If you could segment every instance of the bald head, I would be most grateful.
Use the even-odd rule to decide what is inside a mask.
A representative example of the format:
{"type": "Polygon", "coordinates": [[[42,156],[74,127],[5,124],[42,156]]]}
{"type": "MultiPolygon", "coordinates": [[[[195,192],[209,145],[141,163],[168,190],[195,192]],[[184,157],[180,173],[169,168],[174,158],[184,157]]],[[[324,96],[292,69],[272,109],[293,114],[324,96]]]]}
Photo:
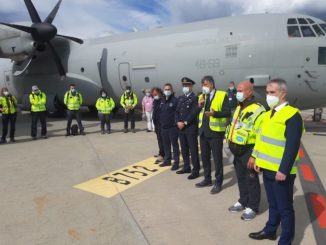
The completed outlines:
{"type": "Polygon", "coordinates": [[[253,95],[253,84],[249,81],[245,80],[245,81],[240,82],[237,88],[237,92],[241,92],[243,93],[245,98],[247,99],[252,97],[253,95]]]}

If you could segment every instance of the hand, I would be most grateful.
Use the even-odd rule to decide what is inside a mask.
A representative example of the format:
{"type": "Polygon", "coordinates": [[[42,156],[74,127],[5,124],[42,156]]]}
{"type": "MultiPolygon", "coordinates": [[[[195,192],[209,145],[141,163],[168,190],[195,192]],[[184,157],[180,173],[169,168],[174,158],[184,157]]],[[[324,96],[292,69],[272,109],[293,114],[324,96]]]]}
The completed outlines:
{"type": "Polygon", "coordinates": [[[247,168],[250,169],[254,169],[255,167],[256,159],[252,157],[250,157],[247,164],[247,168]]]}
{"type": "Polygon", "coordinates": [[[177,126],[181,131],[185,126],[184,122],[177,122],[177,126]]]}
{"type": "Polygon", "coordinates": [[[260,167],[256,165],[256,164],[255,162],[254,169],[257,173],[260,173],[260,167]]]}
{"type": "Polygon", "coordinates": [[[215,112],[213,109],[212,111],[208,111],[204,113],[206,115],[204,116],[211,117],[215,114],[215,112]]]}
{"type": "Polygon", "coordinates": [[[276,173],[275,180],[278,181],[285,181],[286,179],[286,175],[282,173],[279,171],[276,173]]]}
{"type": "Polygon", "coordinates": [[[198,104],[199,108],[203,108],[205,103],[205,99],[202,98],[202,99],[198,101],[198,104]]]}

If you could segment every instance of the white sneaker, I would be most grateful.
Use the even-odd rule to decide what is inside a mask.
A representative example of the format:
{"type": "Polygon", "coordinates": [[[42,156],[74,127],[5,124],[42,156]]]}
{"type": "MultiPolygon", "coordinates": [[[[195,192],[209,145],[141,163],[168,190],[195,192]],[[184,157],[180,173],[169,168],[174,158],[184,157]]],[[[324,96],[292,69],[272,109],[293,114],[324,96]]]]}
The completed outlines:
{"type": "Polygon", "coordinates": [[[242,205],[242,204],[238,202],[233,205],[234,206],[229,207],[229,208],[228,210],[233,213],[238,212],[240,212],[244,210],[245,209],[242,205]]]}
{"type": "Polygon", "coordinates": [[[245,209],[241,217],[242,220],[249,221],[255,218],[256,216],[256,212],[250,208],[245,208],[245,209]]]}

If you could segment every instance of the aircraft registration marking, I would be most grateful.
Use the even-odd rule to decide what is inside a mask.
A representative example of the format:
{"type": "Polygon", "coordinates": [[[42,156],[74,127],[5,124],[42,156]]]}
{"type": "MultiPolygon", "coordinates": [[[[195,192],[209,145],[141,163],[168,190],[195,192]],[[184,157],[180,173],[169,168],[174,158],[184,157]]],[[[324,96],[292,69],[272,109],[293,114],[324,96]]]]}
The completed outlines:
{"type": "Polygon", "coordinates": [[[154,164],[156,158],[148,158],[148,159],[138,162],[126,167],[113,171],[108,174],[98,177],[77,185],[74,188],[95,194],[106,198],[110,198],[149,179],[169,169],[168,167],[160,167],[154,164]]]}

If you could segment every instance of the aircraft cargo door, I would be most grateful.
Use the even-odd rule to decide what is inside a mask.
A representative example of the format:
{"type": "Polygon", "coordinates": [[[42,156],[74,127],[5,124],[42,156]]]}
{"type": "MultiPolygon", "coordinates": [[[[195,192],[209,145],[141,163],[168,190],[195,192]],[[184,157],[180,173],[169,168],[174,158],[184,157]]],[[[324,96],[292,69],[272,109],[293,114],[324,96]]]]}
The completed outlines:
{"type": "Polygon", "coordinates": [[[9,92],[13,94],[15,97],[17,94],[17,92],[14,86],[13,82],[13,78],[12,71],[5,71],[4,74],[4,85],[8,88],[9,92]]]}
{"type": "Polygon", "coordinates": [[[119,76],[121,88],[124,90],[128,85],[131,86],[132,86],[130,78],[130,64],[126,62],[124,63],[120,63],[119,66],[119,76]]]}

